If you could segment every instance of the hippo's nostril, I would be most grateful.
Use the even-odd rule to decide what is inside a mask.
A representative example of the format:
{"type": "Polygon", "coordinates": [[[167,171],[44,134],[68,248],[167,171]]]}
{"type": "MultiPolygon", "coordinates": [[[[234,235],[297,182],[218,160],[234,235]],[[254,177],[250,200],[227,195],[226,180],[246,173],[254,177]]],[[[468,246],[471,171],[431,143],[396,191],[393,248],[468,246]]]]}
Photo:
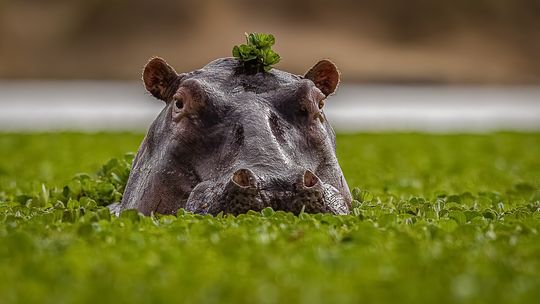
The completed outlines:
{"type": "Polygon", "coordinates": [[[240,169],[233,173],[232,180],[233,182],[242,187],[248,187],[255,188],[257,183],[257,180],[255,176],[251,170],[247,169],[240,169]]]}
{"type": "Polygon", "coordinates": [[[310,188],[314,186],[319,182],[319,178],[313,173],[309,170],[307,170],[304,172],[303,181],[304,186],[310,188]]]}

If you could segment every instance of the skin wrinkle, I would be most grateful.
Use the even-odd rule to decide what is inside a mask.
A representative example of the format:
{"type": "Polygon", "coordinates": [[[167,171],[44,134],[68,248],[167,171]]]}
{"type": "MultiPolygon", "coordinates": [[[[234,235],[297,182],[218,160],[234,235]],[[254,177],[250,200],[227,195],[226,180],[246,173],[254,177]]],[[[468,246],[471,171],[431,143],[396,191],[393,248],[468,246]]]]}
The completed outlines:
{"type": "MultiPolygon", "coordinates": [[[[329,124],[318,119],[320,101],[326,98],[315,85],[318,79],[304,79],[300,76],[274,69],[267,73],[248,75],[238,73],[239,61],[229,58],[217,59],[199,70],[184,74],[180,82],[174,84],[175,94],[182,94],[183,105],[179,119],[175,121],[174,102],[168,103],[152,125],[136,157],[120,209],[136,208],[146,214],[154,211],[174,214],[179,207],[193,212],[217,214],[221,211],[236,214],[269,206],[277,210],[284,210],[297,213],[304,208],[308,212],[347,213],[351,198],[348,188],[342,183],[342,173],[335,155],[335,136],[329,124]],[[254,178],[256,187],[242,187],[232,181],[231,177],[239,170],[254,178]],[[302,184],[305,170],[311,170],[317,177],[313,187],[306,187],[302,184]]],[[[337,72],[324,63],[325,70],[320,73],[314,66],[310,71],[314,75],[333,77],[337,75],[325,75],[326,71],[337,72]]],[[[159,67],[148,74],[172,70],[165,67],[159,67]]],[[[171,75],[161,75],[156,79],[169,79],[171,75]]],[[[154,64],[146,68],[156,68],[154,64]]]]}

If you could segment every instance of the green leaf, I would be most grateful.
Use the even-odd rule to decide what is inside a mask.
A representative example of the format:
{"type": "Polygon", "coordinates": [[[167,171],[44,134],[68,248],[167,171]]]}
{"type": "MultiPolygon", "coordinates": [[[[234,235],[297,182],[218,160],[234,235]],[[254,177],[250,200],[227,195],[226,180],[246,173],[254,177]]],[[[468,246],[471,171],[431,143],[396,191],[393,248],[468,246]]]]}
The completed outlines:
{"type": "Polygon", "coordinates": [[[352,191],[352,194],[353,198],[361,203],[370,202],[373,200],[373,194],[366,190],[360,190],[360,189],[355,187],[352,191]]]}
{"type": "Polygon", "coordinates": [[[64,209],[63,212],[62,222],[69,222],[73,223],[77,221],[79,217],[79,210],[77,209],[64,209]]]}
{"type": "Polygon", "coordinates": [[[67,206],[65,206],[69,209],[76,209],[80,207],[80,205],[79,201],[73,199],[69,199],[68,203],[67,201],[67,206]]]}
{"type": "Polygon", "coordinates": [[[463,212],[466,217],[466,220],[469,221],[470,221],[475,218],[478,217],[482,216],[482,214],[476,211],[472,210],[468,210],[463,212]]]}
{"type": "Polygon", "coordinates": [[[92,209],[90,210],[97,208],[97,203],[92,199],[87,197],[83,197],[78,201],[80,202],[80,206],[85,208],[86,209],[92,209]]]}
{"type": "Polygon", "coordinates": [[[232,56],[238,58],[240,58],[240,51],[238,46],[234,46],[232,52],[232,56]]]}
{"type": "Polygon", "coordinates": [[[494,220],[497,218],[497,213],[494,211],[490,209],[488,209],[483,212],[483,214],[484,218],[494,220]]]}
{"type": "Polygon", "coordinates": [[[459,211],[454,211],[454,210],[449,212],[448,217],[455,220],[459,225],[465,224],[467,222],[467,218],[465,214],[463,212],[459,211]]]}
{"type": "Polygon", "coordinates": [[[267,207],[265,208],[261,211],[261,212],[264,217],[268,217],[272,216],[275,212],[274,211],[271,207],[267,207]]]}
{"type": "Polygon", "coordinates": [[[271,34],[259,34],[261,35],[259,38],[259,44],[260,46],[265,48],[268,47],[268,48],[274,45],[275,43],[275,37],[271,34]]]}
{"type": "Polygon", "coordinates": [[[129,210],[125,210],[120,214],[120,218],[127,219],[131,221],[132,222],[136,222],[140,221],[140,216],[138,210],[134,209],[127,209],[129,210]]]}

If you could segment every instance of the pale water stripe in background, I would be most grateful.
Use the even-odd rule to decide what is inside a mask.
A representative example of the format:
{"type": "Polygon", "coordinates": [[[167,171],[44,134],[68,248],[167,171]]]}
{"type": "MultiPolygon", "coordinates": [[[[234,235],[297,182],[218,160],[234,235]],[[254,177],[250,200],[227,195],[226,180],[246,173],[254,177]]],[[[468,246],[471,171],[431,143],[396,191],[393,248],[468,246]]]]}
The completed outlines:
{"type": "MultiPolygon", "coordinates": [[[[540,87],[472,87],[362,85],[342,84],[337,93],[328,100],[325,106],[327,116],[337,131],[386,131],[391,130],[441,132],[485,132],[499,130],[540,130],[540,87]]],[[[141,84],[132,82],[96,81],[36,82],[17,82],[5,81],[0,83],[0,131],[44,131],[67,130],[97,131],[120,130],[144,131],[163,107],[163,103],[154,99],[145,92],[141,84]]]]}

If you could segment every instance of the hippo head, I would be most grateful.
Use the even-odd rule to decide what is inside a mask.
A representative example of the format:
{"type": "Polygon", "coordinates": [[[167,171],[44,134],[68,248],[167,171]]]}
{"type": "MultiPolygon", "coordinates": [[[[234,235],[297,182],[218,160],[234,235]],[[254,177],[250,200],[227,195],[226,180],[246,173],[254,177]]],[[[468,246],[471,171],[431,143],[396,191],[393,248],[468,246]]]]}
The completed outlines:
{"type": "Polygon", "coordinates": [[[246,73],[241,62],[233,58],[217,59],[199,70],[178,74],[161,58],[152,58],[144,69],[143,78],[147,90],[155,97],[165,102],[165,106],[150,128],[136,156],[123,198],[117,210],[136,209],[145,214],[156,213],[173,214],[180,208],[200,214],[216,214],[220,212],[236,214],[268,207],[297,214],[301,212],[345,214],[349,211],[351,196],[335,154],[335,135],[322,110],[326,99],[334,91],[339,81],[339,74],[334,64],[327,60],[320,61],[302,77],[275,69],[262,73],[246,73]]]}

